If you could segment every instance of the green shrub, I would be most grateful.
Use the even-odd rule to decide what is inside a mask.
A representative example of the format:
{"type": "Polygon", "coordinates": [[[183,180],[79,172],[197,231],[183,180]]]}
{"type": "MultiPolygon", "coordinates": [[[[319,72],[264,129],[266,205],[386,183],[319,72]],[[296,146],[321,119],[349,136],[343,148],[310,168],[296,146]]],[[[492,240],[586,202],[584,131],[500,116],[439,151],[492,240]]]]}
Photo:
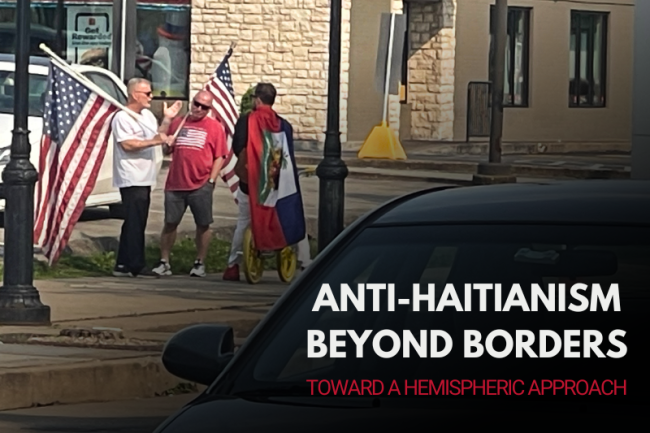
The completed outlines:
{"type": "Polygon", "coordinates": [[[253,108],[253,96],[255,88],[254,86],[251,86],[242,97],[240,105],[240,116],[249,113],[253,108]]]}

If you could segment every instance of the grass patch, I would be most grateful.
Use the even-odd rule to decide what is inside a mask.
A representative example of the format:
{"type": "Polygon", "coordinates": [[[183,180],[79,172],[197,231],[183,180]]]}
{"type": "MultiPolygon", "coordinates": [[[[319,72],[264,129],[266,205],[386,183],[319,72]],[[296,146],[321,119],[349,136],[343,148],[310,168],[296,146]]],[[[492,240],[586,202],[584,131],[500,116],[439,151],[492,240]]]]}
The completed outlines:
{"type": "Polygon", "coordinates": [[[111,275],[115,262],[115,252],[107,252],[105,253],[100,253],[89,256],[63,255],[60,259],[58,263],[51,267],[46,262],[34,262],[34,277],[39,279],[56,278],[89,277],[111,275]]]}
{"type": "MultiPolygon", "coordinates": [[[[192,268],[196,257],[196,249],[194,237],[178,238],[175,243],[170,255],[170,262],[173,274],[188,274],[192,268]]],[[[226,267],[231,243],[214,237],[210,243],[207,255],[205,260],[206,272],[211,273],[223,272],[226,267]]],[[[145,250],[145,254],[147,266],[155,266],[160,258],[160,252],[159,243],[147,245],[145,250]]]]}
{"type": "MultiPolygon", "coordinates": [[[[34,279],[41,279],[91,277],[111,276],[116,258],[116,252],[110,251],[85,256],[64,254],[56,265],[51,267],[44,262],[34,262],[34,279]]],[[[196,258],[196,250],[194,237],[186,237],[178,238],[172,250],[170,258],[173,274],[178,275],[188,274],[192,267],[196,258]]],[[[207,273],[221,273],[225,270],[230,249],[230,242],[214,237],[211,241],[205,263],[207,273]]],[[[145,253],[145,258],[147,266],[151,267],[156,265],[160,258],[159,242],[155,242],[146,246],[145,253]]],[[[271,255],[265,259],[265,269],[270,270],[276,270],[276,255],[271,255]]],[[[310,239],[311,253],[312,258],[317,254],[317,239],[310,239]]],[[[0,261],[0,272],[3,272],[3,263],[0,261]]]]}

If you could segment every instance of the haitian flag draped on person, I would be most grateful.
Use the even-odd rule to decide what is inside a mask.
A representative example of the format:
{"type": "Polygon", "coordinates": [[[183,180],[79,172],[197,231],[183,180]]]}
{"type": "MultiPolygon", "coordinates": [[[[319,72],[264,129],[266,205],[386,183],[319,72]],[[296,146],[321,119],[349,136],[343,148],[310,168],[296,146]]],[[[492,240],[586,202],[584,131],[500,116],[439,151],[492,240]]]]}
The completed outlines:
{"type": "Polygon", "coordinates": [[[269,106],[260,106],[250,113],[248,121],[247,162],[250,210],[251,214],[251,227],[256,249],[264,251],[277,250],[296,244],[305,237],[306,230],[302,199],[294,156],[292,127],[286,120],[281,118],[269,106]]]}

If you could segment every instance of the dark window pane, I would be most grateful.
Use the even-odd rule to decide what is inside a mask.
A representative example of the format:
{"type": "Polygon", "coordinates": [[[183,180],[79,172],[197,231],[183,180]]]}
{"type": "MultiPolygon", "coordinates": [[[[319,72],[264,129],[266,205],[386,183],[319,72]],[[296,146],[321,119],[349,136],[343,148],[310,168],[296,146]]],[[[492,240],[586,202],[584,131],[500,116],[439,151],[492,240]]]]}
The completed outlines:
{"type": "Polygon", "coordinates": [[[570,72],[569,100],[570,106],[605,107],[605,88],[607,21],[607,14],[581,11],[573,11],[571,23],[570,56],[570,72]]]}
{"type": "Polygon", "coordinates": [[[135,72],[136,76],[146,78],[152,82],[154,98],[186,98],[189,93],[190,35],[190,9],[189,2],[180,2],[176,0],[153,2],[138,2],[137,13],[136,65],[135,72]]]}
{"type": "MultiPolygon", "coordinates": [[[[44,98],[44,93],[47,87],[47,75],[41,75],[31,74],[29,80],[29,88],[28,93],[29,108],[28,115],[30,116],[41,117],[43,114],[44,98]]],[[[15,76],[14,71],[0,70],[0,114],[14,114],[14,92],[15,76]]]]}
{"type": "MultiPolygon", "coordinates": [[[[530,9],[509,7],[508,14],[504,78],[504,106],[528,106],[528,73],[529,51],[529,29],[530,9]]],[[[489,67],[490,81],[493,81],[493,64],[492,59],[494,52],[496,18],[494,14],[494,8],[491,8],[490,19],[490,40],[489,67]]]]}
{"type": "MultiPolygon", "coordinates": [[[[33,3],[31,8],[30,55],[43,57],[47,55],[38,47],[42,42],[70,63],[87,64],[109,69],[112,56],[113,12],[111,3],[104,1],[94,1],[90,0],[83,2],[67,0],[33,3]]],[[[14,54],[16,33],[16,14],[15,3],[0,2],[0,53],[14,54]]]]}

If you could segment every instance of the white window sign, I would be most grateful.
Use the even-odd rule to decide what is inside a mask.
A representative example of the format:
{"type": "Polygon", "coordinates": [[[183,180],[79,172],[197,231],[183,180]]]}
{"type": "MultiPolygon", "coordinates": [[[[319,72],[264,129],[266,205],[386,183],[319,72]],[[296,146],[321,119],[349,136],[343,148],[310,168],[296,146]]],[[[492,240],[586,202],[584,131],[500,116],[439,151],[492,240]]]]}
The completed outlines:
{"type": "Polygon", "coordinates": [[[112,44],[112,6],[68,6],[67,11],[68,22],[67,27],[67,59],[73,63],[90,64],[106,68],[110,68],[112,52],[111,48],[112,44]]]}

